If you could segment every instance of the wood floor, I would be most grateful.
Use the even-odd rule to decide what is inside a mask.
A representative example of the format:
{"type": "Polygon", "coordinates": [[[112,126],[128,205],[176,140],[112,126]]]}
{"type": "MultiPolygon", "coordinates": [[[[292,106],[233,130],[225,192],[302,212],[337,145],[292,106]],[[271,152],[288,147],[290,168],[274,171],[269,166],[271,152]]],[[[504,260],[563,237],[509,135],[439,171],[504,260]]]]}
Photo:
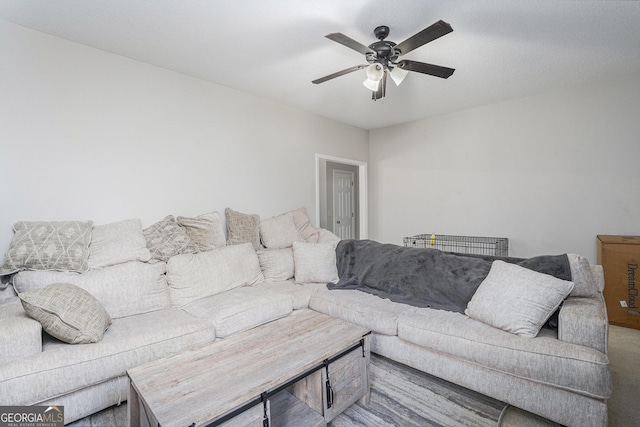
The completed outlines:
{"type": "MultiPolygon", "coordinates": [[[[503,403],[379,356],[371,354],[371,399],[368,405],[355,404],[334,419],[328,426],[333,427],[376,427],[393,426],[414,427],[437,426],[468,426],[481,427],[485,426],[496,427],[502,409],[507,405],[503,403]]],[[[117,407],[113,407],[73,423],[72,426],[111,427],[126,427],[127,417],[126,403],[117,407]]]]}
{"type": "Polygon", "coordinates": [[[332,427],[342,427],[401,426],[406,427],[443,426],[488,426],[495,427],[502,410],[506,405],[503,403],[382,357],[371,355],[371,401],[366,407],[359,404],[353,405],[329,424],[332,427]]]}

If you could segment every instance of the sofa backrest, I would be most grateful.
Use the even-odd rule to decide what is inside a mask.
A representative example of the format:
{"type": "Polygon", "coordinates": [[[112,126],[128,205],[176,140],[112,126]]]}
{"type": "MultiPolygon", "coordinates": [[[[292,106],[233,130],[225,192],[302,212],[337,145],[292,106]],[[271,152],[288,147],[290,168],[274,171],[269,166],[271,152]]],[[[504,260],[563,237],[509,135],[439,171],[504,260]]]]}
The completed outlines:
{"type": "Polygon", "coordinates": [[[81,274],[70,272],[48,271],[22,271],[13,276],[13,284],[16,292],[21,293],[34,291],[55,283],[69,283],[85,289],[101,302],[111,317],[116,318],[154,311],[170,307],[169,296],[165,273],[166,265],[163,261],[153,264],[137,261],[131,261],[106,267],[101,269],[91,270],[81,274]]]}
{"type": "Polygon", "coordinates": [[[258,257],[251,243],[226,246],[214,250],[192,254],[183,254],[174,256],[167,262],[167,278],[171,303],[172,307],[182,307],[195,300],[221,293],[243,285],[252,285],[264,281],[258,257]]]}

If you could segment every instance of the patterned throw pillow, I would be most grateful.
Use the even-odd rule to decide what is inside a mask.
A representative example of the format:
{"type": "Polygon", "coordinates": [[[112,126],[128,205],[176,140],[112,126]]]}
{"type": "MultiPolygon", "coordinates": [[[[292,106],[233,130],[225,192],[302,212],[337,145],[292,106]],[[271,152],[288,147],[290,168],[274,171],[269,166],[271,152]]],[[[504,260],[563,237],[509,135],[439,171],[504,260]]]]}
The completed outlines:
{"type": "Polygon", "coordinates": [[[180,226],[184,227],[188,235],[198,247],[202,251],[208,251],[226,245],[226,241],[221,219],[218,212],[212,212],[193,218],[189,217],[177,216],[176,221],[180,226]]]}
{"type": "Polygon", "coordinates": [[[199,253],[198,247],[187,234],[184,228],[179,226],[172,215],[168,215],[162,220],[144,229],[143,233],[146,239],[148,248],[151,253],[152,258],[166,262],[171,257],[179,254],[194,253],[199,253]]]}
{"type": "Polygon", "coordinates": [[[88,271],[89,246],[91,239],[93,225],[91,221],[82,222],[78,221],[38,222],[21,221],[14,225],[15,233],[9,248],[5,255],[4,263],[0,270],[0,275],[6,275],[22,270],[49,270],[83,272],[88,271]]]}
{"type": "Polygon", "coordinates": [[[24,293],[19,295],[24,309],[28,315],[42,324],[43,330],[62,341],[70,344],[93,343],[100,341],[104,333],[111,323],[111,318],[99,301],[88,292],[74,285],[68,284],[53,284],[37,291],[24,293]]]}
{"type": "Polygon", "coordinates": [[[246,214],[235,211],[226,207],[225,212],[227,228],[227,245],[235,245],[245,243],[251,243],[256,251],[260,249],[260,217],[255,214],[246,214]]]}

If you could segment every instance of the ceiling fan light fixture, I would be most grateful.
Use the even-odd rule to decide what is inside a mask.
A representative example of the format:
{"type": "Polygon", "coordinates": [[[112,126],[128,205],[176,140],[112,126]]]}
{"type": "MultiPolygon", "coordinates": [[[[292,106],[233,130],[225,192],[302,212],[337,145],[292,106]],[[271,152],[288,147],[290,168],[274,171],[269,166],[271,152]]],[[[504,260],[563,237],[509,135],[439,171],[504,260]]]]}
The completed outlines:
{"type": "Polygon", "coordinates": [[[372,91],[372,100],[385,98],[388,73],[396,85],[400,85],[409,71],[433,76],[446,79],[452,75],[455,69],[406,59],[398,59],[399,57],[408,53],[453,31],[452,25],[440,20],[429,26],[400,43],[385,40],[389,33],[389,26],[379,26],[374,29],[374,33],[379,40],[367,46],[339,32],[327,34],[325,37],[365,56],[367,64],[357,65],[320,78],[312,81],[313,84],[319,84],[335,78],[364,68],[367,78],[363,83],[366,88],[372,91]]]}
{"type": "Polygon", "coordinates": [[[408,70],[403,69],[398,66],[396,66],[390,71],[390,75],[397,87],[398,86],[402,83],[402,82],[408,73],[408,70]]]}
{"type": "Polygon", "coordinates": [[[366,74],[369,80],[376,81],[380,81],[383,77],[384,73],[384,69],[382,65],[379,63],[371,63],[366,69],[366,74]]]}
{"type": "Polygon", "coordinates": [[[369,78],[363,82],[363,85],[368,89],[374,92],[376,92],[378,89],[380,85],[380,80],[373,80],[369,78]]]}

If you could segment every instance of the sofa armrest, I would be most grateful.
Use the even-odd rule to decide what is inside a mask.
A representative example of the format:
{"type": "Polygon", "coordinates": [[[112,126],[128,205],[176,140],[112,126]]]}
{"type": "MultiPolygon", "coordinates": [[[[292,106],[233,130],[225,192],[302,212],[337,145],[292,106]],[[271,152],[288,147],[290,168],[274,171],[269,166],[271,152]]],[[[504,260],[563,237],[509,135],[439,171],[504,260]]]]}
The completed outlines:
{"type": "Polygon", "coordinates": [[[42,352],[42,327],[39,322],[29,317],[23,309],[19,299],[16,297],[9,300],[3,300],[0,306],[0,361],[5,364],[18,359],[31,356],[42,352]]]}
{"type": "Polygon", "coordinates": [[[604,290],[605,285],[604,278],[604,271],[602,265],[590,265],[592,274],[593,274],[598,292],[602,293],[604,290]]]}
{"type": "Polygon", "coordinates": [[[565,300],[559,313],[558,328],[558,340],[589,347],[596,349],[606,354],[608,349],[607,347],[608,335],[608,321],[603,296],[599,293],[596,297],[570,297],[565,300]]]}

